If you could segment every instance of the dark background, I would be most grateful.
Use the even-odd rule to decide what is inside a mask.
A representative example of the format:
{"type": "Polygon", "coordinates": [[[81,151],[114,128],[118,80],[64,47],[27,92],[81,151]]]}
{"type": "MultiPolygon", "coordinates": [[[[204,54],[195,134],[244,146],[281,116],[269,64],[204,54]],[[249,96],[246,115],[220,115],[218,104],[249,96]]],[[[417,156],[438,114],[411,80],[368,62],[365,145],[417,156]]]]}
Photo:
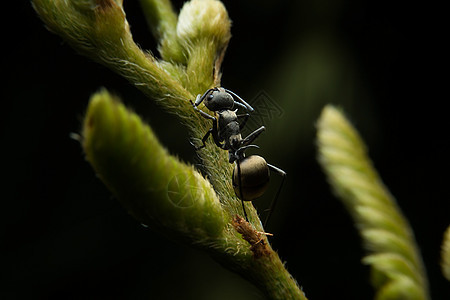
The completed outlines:
{"type": "MultiPolygon", "coordinates": [[[[447,90],[448,48],[443,47],[449,33],[444,29],[443,8],[434,3],[341,0],[337,1],[224,1],[233,23],[231,40],[223,66],[222,85],[251,100],[262,90],[284,110],[283,115],[266,120],[267,131],[258,139],[259,151],[269,162],[287,171],[288,179],[269,229],[274,234],[273,245],[310,299],[373,299],[368,269],[359,262],[364,253],[350,218],[337,199],[333,197],[315,158],[314,124],[324,104],[331,103],[341,106],[364,137],[375,165],[413,227],[426,264],[433,299],[450,299],[449,285],[440,274],[439,255],[443,232],[450,222],[448,181],[450,168],[448,126],[447,90]]],[[[3,29],[4,64],[5,78],[1,118],[2,198],[1,221],[2,299],[262,299],[258,290],[237,276],[225,270],[204,254],[168,240],[135,222],[104,187],[85,160],[79,144],[68,136],[77,131],[90,95],[103,86],[116,93],[150,123],[168,150],[195,164],[195,154],[188,142],[187,134],[174,117],[163,112],[126,81],[108,70],[75,53],[62,39],[48,32],[27,1],[14,1],[13,19],[3,29]]],[[[144,48],[157,53],[137,1],[125,1],[125,8],[135,40],[144,48]]],[[[264,206],[270,199],[270,192],[257,205],[264,206]]],[[[178,10],[182,2],[176,1],[178,10]]]]}

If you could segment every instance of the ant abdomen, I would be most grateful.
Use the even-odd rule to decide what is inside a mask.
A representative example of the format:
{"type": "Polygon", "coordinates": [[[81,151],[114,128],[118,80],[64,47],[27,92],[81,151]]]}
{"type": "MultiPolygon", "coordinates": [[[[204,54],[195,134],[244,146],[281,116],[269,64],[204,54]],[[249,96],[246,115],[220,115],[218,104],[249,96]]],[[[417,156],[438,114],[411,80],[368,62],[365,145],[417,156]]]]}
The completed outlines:
{"type": "Polygon", "coordinates": [[[263,157],[256,155],[250,155],[252,156],[245,157],[239,161],[239,167],[236,163],[233,173],[233,187],[236,194],[242,201],[251,201],[263,195],[267,188],[269,183],[270,173],[267,163],[263,157]],[[240,183],[238,182],[239,178],[238,172],[240,167],[240,183]]]}

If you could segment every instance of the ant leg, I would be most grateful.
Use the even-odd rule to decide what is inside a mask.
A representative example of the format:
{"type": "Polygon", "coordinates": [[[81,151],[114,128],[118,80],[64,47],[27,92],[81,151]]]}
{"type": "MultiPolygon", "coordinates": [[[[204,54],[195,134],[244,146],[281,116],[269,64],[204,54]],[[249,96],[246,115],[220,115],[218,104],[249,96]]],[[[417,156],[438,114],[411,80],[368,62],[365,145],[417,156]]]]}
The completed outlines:
{"type": "Polygon", "coordinates": [[[280,184],[276,194],[270,205],[268,215],[267,215],[263,225],[264,229],[265,228],[274,210],[276,204],[284,182],[287,174],[286,173],[286,172],[280,169],[279,168],[269,164],[267,164],[270,170],[277,172],[281,177],[282,175],[282,180],[280,184]]]}
{"type": "Polygon", "coordinates": [[[239,123],[239,128],[241,131],[244,127],[250,115],[248,113],[246,114],[237,115],[237,118],[243,118],[243,121],[239,123]]]}
{"type": "Polygon", "coordinates": [[[238,160],[236,161],[238,173],[238,185],[240,197],[244,214],[246,220],[248,223],[248,218],[245,207],[244,202],[242,190],[241,174],[240,161],[238,160]]]}
{"type": "Polygon", "coordinates": [[[191,142],[190,142],[193,147],[194,145],[195,150],[197,151],[205,147],[206,147],[206,143],[205,143],[211,133],[212,133],[213,129],[212,127],[210,130],[208,130],[204,137],[202,139],[202,145],[200,146],[196,146],[191,142]]]}
{"type": "Polygon", "coordinates": [[[245,146],[251,143],[264,131],[265,131],[265,127],[263,126],[261,126],[261,127],[249,134],[246,138],[242,140],[241,145],[245,146]]]}
{"type": "Polygon", "coordinates": [[[191,141],[191,145],[193,145],[194,146],[196,151],[206,147],[206,141],[211,134],[213,135],[213,139],[215,143],[219,148],[223,148],[224,144],[221,144],[219,140],[217,125],[216,119],[214,117],[213,123],[213,127],[207,131],[207,132],[203,138],[202,139],[202,145],[200,146],[195,146],[191,141]]]}
{"type": "Polygon", "coordinates": [[[200,110],[196,107],[194,105],[194,109],[198,111],[203,117],[212,121],[212,127],[205,135],[202,139],[202,145],[197,147],[191,143],[195,148],[197,150],[204,148],[206,146],[205,142],[211,133],[213,135],[213,139],[215,143],[219,148],[223,148],[224,144],[221,144],[220,141],[218,133],[217,123],[217,119],[215,117],[208,114],[200,110]]]}
{"type": "Polygon", "coordinates": [[[213,122],[213,126],[210,130],[213,136],[213,139],[215,143],[218,147],[223,149],[225,143],[221,144],[218,132],[217,124],[217,120],[215,119],[213,122]]]}
{"type": "MultiPolygon", "coordinates": [[[[193,104],[193,108],[199,113],[200,113],[200,115],[207,119],[209,119],[215,121],[216,121],[216,118],[215,117],[210,115],[207,113],[206,113],[198,108],[198,107],[193,104]]],[[[191,101],[190,101],[191,103],[193,102],[191,101]]]]}
{"type": "Polygon", "coordinates": [[[198,150],[205,147],[206,145],[205,143],[210,134],[212,134],[215,143],[218,147],[223,148],[223,144],[220,143],[217,126],[217,119],[213,116],[209,115],[209,114],[204,112],[194,105],[190,99],[191,104],[192,104],[194,109],[203,117],[212,121],[212,127],[205,135],[202,140],[202,145],[197,147],[191,143],[194,147],[198,150]]]}

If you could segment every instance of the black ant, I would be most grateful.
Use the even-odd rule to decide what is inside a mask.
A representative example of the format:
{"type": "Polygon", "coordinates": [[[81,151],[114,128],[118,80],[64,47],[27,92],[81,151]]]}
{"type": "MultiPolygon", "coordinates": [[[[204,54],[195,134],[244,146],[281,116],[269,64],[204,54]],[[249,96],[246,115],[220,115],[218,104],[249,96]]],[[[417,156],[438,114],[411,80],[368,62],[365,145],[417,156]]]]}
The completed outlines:
{"type": "Polygon", "coordinates": [[[274,166],[267,163],[263,157],[256,155],[245,156],[245,150],[252,147],[259,148],[258,146],[250,144],[266,129],[262,126],[251,133],[245,138],[241,138],[241,131],[245,125],[250,115],[248,113],[237,115],[239,107],[251,113],[254,109],[240,97],[233,92],[221,87],[216,87],[208,90],[202,95],[198,95],[194,103],[191,102],[195,110],[199,112],[203,117],[212,121],[212,127],[205,135],[202,139],[202,146],[197,146],[193,145],[198,151],[206,146],[205,142],[211,134],[216,145],[220,148],[229,152],[229,163],[237,162],[232,177],[233,186],[237,197],[241,199],[244,215],[248,223],[248,219],[244,204],[244,201],[251,201],[263,195],[268,186],[271,170],[282,176],[282,180],[274,199],[273,199],[264,223],[264,227],[266,226],[274,208],[286,176],[284,171],[274,166]],[[217,118],[202,111],[197,107],[203,102],[207,108],[217,114],[217,118]],[[244,119],[239,123],[237,120],[244,119]]]}

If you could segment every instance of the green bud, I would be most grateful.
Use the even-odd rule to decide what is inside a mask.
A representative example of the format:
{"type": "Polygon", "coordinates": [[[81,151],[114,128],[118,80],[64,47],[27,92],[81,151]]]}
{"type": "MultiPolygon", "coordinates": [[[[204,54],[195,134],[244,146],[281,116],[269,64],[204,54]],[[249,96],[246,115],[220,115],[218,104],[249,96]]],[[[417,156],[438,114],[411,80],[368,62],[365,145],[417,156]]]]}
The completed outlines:
{"type": "Polygon", "coordinates": [[[220,1],[214,0],[192,0],[192,1],[185,3],[179,15],[177,27],[177,34],[180,40],[195,44],[196,40],[213,38],[216,41],[218,50],[226,46],[231,36],[230,32],[231,22],[224,6],[220,1]]]}
{"type": "Polygon", "coordinates": [[[224,230],[225,220],[222,207],[209,182],[202,177],[192,166],[186,165],[170,154],[163,148],[150,128],[142,122],[137,115],[129,111],[116,99],[104,90],[92,96],[84,122],[83,133],[83,146],[87,159],[95,169],[101,179],[114,193],[131,214],[142,223],[160,230],[169,235],[180,235],[194,242],[218,236],[224,230]]]}
{"type": "Polygon", "coordinates": [[[194,94],[202,94],[209,88],[213,86],[218,86],[220,82],[220,66],[231,35],[230,31],[231,23],[226,10],[222,3],[216,0],[192,0],[184,5],[179,15],[177,27],[177,35],[181,44],[184,47],[187,59],[186,80],[185,85],[192,88],[190,91],[194,94]]]}

